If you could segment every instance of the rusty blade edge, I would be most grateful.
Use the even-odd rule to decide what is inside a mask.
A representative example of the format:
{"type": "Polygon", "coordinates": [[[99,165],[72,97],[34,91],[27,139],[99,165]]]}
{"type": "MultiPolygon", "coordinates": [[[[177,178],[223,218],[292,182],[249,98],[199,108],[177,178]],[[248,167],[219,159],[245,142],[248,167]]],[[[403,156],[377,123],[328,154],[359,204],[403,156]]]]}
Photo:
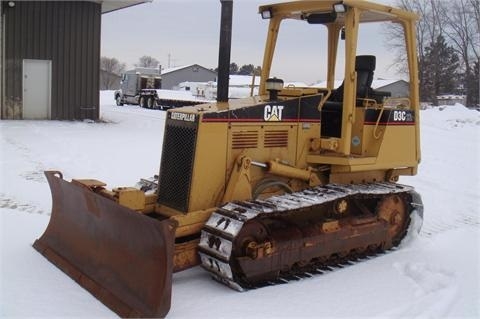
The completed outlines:
{"type": "MultiPolygon", "coordinates": [[[[142,317],[141,313],[129,306],[118,298],[113,294],[96,282],[83,273],[77,268],[60,255],[46,245],[41,238],[34,242],[33,247],[48,260],[72,279],[81,286],[88,291],[105,305],[120,316],[123,317],[142,317]]],[[[144,317],[147,314],[143,314],[144,317]]]]}

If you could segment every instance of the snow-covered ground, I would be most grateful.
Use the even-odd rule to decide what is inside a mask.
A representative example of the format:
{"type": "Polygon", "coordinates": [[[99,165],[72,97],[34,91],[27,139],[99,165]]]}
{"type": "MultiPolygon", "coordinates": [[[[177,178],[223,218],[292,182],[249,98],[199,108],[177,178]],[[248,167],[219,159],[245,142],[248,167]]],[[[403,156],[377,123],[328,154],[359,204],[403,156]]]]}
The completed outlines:
{"type": "MultiPolygon", "coordinates": [[[[296,282],[239,293],[217,283],[198,267],[174,275],[172,307],[168,317],[173,318],[198,317],[256,318],[343,317],[408,317],[434,318],[447,317],[480,318],[480,169],[480,113],[457,105],[453,107],[427,109],[421,112],[422,128],[422,162],[417,176],[401,179],[402,183],[413,185],[422,194],[425,207],[424,227],[416,240],[407,242],[398,250],[350,267],[296,282]]],[[[35,251],[30,245],[44,232],[48,222],[51,204],[49,188],[43,175],[43,170],[54,169],[63,171],[65,179],[90,177],[105,181],[111,186],[134,185],[140,177],[150,177],[158,171],[165,116],[163,111],[142,109],[136,106],[115,107],[111,92],[101,92],[101,115],[103,123],[44,121],[0,121],[0,317],[113,317],[117,316],[35,251]]]]}

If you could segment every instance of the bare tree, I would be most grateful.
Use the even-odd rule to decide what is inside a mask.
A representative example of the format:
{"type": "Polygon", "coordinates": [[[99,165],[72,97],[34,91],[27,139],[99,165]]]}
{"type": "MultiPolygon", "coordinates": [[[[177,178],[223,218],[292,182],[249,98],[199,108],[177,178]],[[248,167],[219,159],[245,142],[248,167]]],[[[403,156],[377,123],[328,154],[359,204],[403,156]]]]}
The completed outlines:
{"type": "MultiPolygon", "coordinates": [[[[460,59],[460,72],[463,76],[462,84],[467,94],[467,105],[473,104],[477,99],[477,92],[479,84],[474,82],[473,65],[480,60],[479,56],[480,46],[480,0],[458,0],[454,1],[442,0],[397,0],[397,5],[404,9],[415,12],[419,15],[420,19],[417,23],[417,42],[420,88],[421,98],[425,97],[428,90],[424,87],[426,78],[431,67],[425,60],[426,49],[434,44],[440,36],[444,37],[448,45],[453,47],[460,59]]],[[[401,25],[395,24],[388,24],[385,29],[388,47],[398,53],[393,63],[401,72],[407,72],[406,54],[404,47],[403,31],[401,25]]]]}
{"type": "Polygon", "coordinates": [[[479,59],[479,28],[478,13],[475,12],[475,5],[478,7],[478,0],[477,5],[468,0],[457,0],[449,4],[449,9],[443,11],[443,18],[447,24],[446,32],[445,33],[446,37],[453,46],[458,55],[461,57],[462,67],[464,74],[462,83],[467,97],[467,105],[473,105],[473,99],[477,97],[473,95],[474,84],[469,82],[472,81],[473,63],[479,59]]]}
{"type": "MultiPolygon", "coordinates": [[[[425,68],[425,53],[428,46],[436,41],[441,32],[442,27],[439,19],[440,15],[438,14],[439,6],[436,0],[397,0],[397,6],[403,9],[417,13],[420,18],[416,26],[416,33],[417,51],[419,71],[420,91],[421,99],[428,94],[426,88],[422,87],[427,70],[425,68]]],[[[408,73],[407,58],[403,26],[401,24],[391,23],[386,25],[384,31],[387,42],[387,47],[397,52],[396,57],[392,63],[401,73],[408,73]]]]}
{"type": "Polygon", "coordinates": [[[100,75],[101,82],[100,84],[102,89],[114,89],[118,87],[119,81],[119,75],[124,72],[126,67],[125,63],[121,63],[115,58],[113,58],[102,56],[100,60],[101,77],[100,75]]]}
{"type": "Polygon", "coordinates": [[[144,55],[146,56],[139,57],[139,62],[134,65],[138,67],[153,68],[157,68],[159,64],[159,61],[153,57],[144,55]]]}
{"type": "MultiPolygon", "coordinates": [[[[417,24],[417,31],[416,36],[417,44],[417,48],[420,64],[423,59],[425,48],[435,41],[442,32],[442,24],[440,20],[439,8],[439,4],[437,0],[397,0],[397,6],[403,9],[417,13],[420,18],[417,24]]],[[[406,72],[408,70],[406,66],[405,38],[404,37],[403,27],[399,24],[392,23],[394,24],[386,24],[385,33],[387,41],[387,46],[397,52],[397,59],[393,62],[398,67],[400,71],[406,72]]]]}
{"type": "Polygon", "coordinates": [[[125,67],[126,67],[125,63],[123,63],[119,62],[116,58],[113,58],[102,56],[100,62],[100,68],[105,71],[119,75],[125,71],[125,67]]]}

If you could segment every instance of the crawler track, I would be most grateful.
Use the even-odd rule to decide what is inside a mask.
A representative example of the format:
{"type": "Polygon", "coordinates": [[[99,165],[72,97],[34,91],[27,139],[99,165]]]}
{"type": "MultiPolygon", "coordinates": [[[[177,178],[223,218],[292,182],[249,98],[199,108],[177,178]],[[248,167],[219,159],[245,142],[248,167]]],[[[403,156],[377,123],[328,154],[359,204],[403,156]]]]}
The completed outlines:
{"type": "Polygon", "coordinates": [[[411,213],[415,210],[419,216],[423,216],[423,206],[420,196],[409,186],[392,183],[374,183],[357,185],[332,185],[321,186],[295,193],[276,196],[263,200],[231,202],[224,205],[212,214],[202,231],[199,252],[203,267],[210,272],[213,278],[239,291],[299,279],[328,271],[335,267],[342,267],[393,248],[405,237],[410,220],[411,213]]]}

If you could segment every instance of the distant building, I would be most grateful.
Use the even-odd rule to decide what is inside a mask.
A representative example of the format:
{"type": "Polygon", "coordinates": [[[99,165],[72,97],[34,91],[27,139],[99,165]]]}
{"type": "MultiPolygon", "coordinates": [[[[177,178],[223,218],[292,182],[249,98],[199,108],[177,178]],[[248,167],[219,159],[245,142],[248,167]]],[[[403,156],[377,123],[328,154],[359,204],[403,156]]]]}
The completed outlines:
{"type": "MultiPolygon", "coordinates": [[[[374,90],[379,91],[390,92],[392,97],[396,98],[401,97],[409,97],[409,84],[407,81],[401,80],[381,79],[377,79],[373,81],[371,86],[374,90]]],[[[311,85],[312,87],[325,88],[327,87],[327,81],[322,81],[311,85]]],[[[335,80],[334,84],[334,88],[338,88],[342,84],[343,80],[335,80]]]]}
{"type": "Polygon", "coordinates": [[[373,90],[389,92],[391,93],[391,97],[395,98],[404,97],[409,97],[409,82],[402,80],[396,80],[376,79],[378,80],[373,80],[372,85],[373,90]]]}
{"type": "Polygon", "coordinates": [[[1,119],[53,119],[66,120],[99,119],[99,113],[101,14],[146,2],[151,2],[151,0],[140,1],[136,0],[110,1],[90,0],[92,1],[0,1],[0,95],[1,119]]]}
{"type": "Polygon", "coordinates": [[[443,105],[454,105],[458,103],[459,104],[466,105],[466,96],[464,95],[441,95],[436,97],[438,105],[440,106],[443,105]]]}
{"type": "Polygon", "coordinates": [[[162,82],[162,89],[173,89],[178,88],[179,84],[183,82],[203,82],[216,81],[217,73],[211,70],[201,66],[197,64],[190,65],[172,68],[162,70],[161,74],[162,82]]]}
{"type": "Polygon", "coordinates": [[[127,74],[134,74],[139,73],[145,75],[159,75],[160,73],[160,68],[154,68],[138,67],[133,68],[135,69],[125,71],[124,73],[127,74]]]}

